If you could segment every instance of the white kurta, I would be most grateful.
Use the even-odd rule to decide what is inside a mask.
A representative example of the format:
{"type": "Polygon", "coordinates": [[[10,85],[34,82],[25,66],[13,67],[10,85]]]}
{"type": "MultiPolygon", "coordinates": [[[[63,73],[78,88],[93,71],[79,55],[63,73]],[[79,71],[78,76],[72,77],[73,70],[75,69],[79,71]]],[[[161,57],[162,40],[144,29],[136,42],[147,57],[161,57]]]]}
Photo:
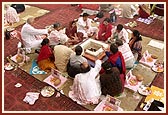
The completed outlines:
{"type": "Polygon", "coordinates": [[[123,41],[123,43],[129,43],[128,34],[128,33],[124,27],[118,34],[117,29],[117,27],[115,25],[115,27],[112,31],[112,38],[115,36],[119,36],[117,37],[123,41]]]}
{"type": "Polygon", "coordinates": [[[37,37],[35,36],[39,35],[48,34],[48,30],[46,29],[36,29],[32,26],[30,24],[26,23],[27,24],[23,25],[21,32],[21,36],[24,44],[26,48],[39,48],[41,45],[42,39],[37,39],[37,37]]]}
{"type": "Polygon", "coordinates": [[[99,77],[96,78],[96,77],[99,73],[100,69],[101,71],[101,66],[102,62],[99,60],[98,59],[95,63],[95,67],[90,70],[89,72],[85,73],[81,73],[76,75],[74,81],[74,82],[72,86],[72,91],[69,92],[69,97],[73,99],[75,101],[77,101],[77,103],[82,104],[97,104],[99,99],[101,95],[101,91],[99,77]]]}
{"type": "Polygon", "coordinates": [[[70,65],[73,66],[79,65],[84,62],[87,62],[87,59],[81,55],[79,56],[76,55],[76,53],[72,53],[74,54],[71,54],[70,59],[70,65]]]}
{"type": "Polygon", "coordinates": [[[84,37],[88,37],[88,33],[89,34],[92,32],[97,32],[97,29],[99,28],[95,27],[90,26],[92,25],[92,22],[93,20],[89,18],[88,17],[86,21],[83,20],[83,17],[79,17],[77,23],[77,32],[82,32],[84,35],[84,37]],[[84,28],[87,26],[86,25],[90,28],[88,29],[84,28]]]}

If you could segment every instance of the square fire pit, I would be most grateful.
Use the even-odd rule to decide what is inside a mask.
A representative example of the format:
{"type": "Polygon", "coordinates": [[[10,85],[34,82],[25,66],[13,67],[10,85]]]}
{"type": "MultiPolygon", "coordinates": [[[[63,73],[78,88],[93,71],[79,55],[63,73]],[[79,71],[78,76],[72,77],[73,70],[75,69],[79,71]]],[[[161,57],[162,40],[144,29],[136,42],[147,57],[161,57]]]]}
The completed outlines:
{"type": "Polygon", "coordinates": [[[103,51],[102,47],[107,48],[108,48],[108,44],[104,43],[103,42],[92,39],[89,39],[85,41],[80,45],[83,49],[84,50],[83,55],[83,56],[92,61],[96,61],[97,59],[101,59],[100,60],[105,56],[105,52],[103,51]]]}

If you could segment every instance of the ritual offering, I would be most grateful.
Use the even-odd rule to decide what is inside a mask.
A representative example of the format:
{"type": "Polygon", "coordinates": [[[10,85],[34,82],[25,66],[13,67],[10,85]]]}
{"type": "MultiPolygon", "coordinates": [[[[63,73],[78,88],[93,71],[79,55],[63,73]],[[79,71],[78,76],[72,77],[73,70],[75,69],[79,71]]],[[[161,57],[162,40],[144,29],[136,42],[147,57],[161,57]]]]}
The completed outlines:
{"type": "Polygon", "coordinates": [[[24,60],[24,58],[22,54],[17,54],[16,58],[16,62],[19,63],[23,62],[24,60]]]}
{"type": "Polygon", "coordinates": [[[50,86],[45,86],[41,91],[41,95],[44,97],[50,97],[55,93],[55,89],[50,86]]]}
{"type": "Polygon", "coordinates": [[[50,82],[54,84],[54,86],[58,86],[61,82],[61,81],[58,77],[54,77],[50,79],[50,82]]]}
{"type": "Polygon", "coordinates": [[[138,90],[138,92],[142,95],[150,95],[152,92],[150,87],[146,87],[143,85],[141,85],[138,90]]]}
{"type": "Polygon", "coordinates": [[[137,73],[136,78],[138,81],[143,81],[144,77],[142,75],[138,74],[137,73]]]}
{"type": "Polygon", "coordinates": [[[164,71],[164,67],[162,63],[156,63],[152,66],[152,70],[155,72],[159,72],[157,73],[162,72],[164,71]]]}

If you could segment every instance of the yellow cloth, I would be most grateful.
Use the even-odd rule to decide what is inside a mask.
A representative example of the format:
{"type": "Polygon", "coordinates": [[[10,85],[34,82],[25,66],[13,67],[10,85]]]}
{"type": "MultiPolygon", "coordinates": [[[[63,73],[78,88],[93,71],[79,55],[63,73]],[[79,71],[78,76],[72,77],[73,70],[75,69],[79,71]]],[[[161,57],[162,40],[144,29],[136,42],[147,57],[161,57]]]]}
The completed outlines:
{"type": "Polygon", "coordinates": [[[151,89],[152,93],[146,97],[145,102],[147,102],[151,100],[152,99],[157,100],[163,103],[164,103],[164,90],[155,86],[151,86],[151,89]]]}

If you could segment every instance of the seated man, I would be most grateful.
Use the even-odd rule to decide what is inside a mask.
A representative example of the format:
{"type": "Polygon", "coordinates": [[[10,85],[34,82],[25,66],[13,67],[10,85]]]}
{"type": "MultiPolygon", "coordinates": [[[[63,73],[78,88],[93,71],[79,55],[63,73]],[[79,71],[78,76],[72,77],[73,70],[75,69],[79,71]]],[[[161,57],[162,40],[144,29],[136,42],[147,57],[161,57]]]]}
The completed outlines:
{"type": "Polygon", "coordinates": [[[21,30],[21,37],[24,45],[26,49],[26,52],[29,53],[31,52],[31,48],[40,48],[41,44],[41,43],[43,39],[40,35],[46,35],[48,34],[48,30],[46,29],[37,29],[33,27],[34,19],[35,18],[28,18],[26,24],[24,24],[21,30]]]}
{"type": "Polygon", "coordinates": [[[112,31],[114,32],[112,32],[111,41],[118,39],[121,39],[123,43],[129,43],[128,34],[128,33],[125,29],[125,27],[124,29],[122,24],[118,24],[112,31]]]}
{"type": "Polygon", "coordinates": [[[93,68],[90,67],[88,63],[84,62],[82,68],[87,71],[84,72],[86,73],[81,73],[76,75],[72,86],[72,91],[69,92],[69,97],[71,98],[79,104],[97,104],[99,103],[99,99],[101,95],[101,91],[99,77],[97,77],[99,73],[99,72],[101,69],[101,62],[100,60],[96,60],[95,65],[95,67],[93,68]]]}
{"type": "Polygon", "coordinates": [[[90,15],[86,13],[83,13],[82,17],[79,17],[77,23],[77,32],[79,32],[83,33],[83,37],[88,38],[88,37],[92,37],[95,33],[97,33],[98,28],[96,27],[92,27],[92,24],[93,20],[87,17],[90,15]]]}
{"type": "Polygon", "coordinates": [[[70,56],[69,65],[68,63],[69,67],[67,67],[67,71],[69,76],[74,78],[76,74],[81,73],[82,73],[81,69],[81,65],[83,62],[87,62],[87,59],[82,56],[81,54],[83,50],[81,46],[77,45],[79,46],[76,46],[75,51],[77,53],[75,53],[70,56]]]}
{"type": "Polygon", "coordinates": [[[60,72],[66,72],[67,70],[67,65],[70,58],[70,55],[74,53],[74,51],[70,48],[66,47],[68,46],[62,45],[58,45],[54,46],[54,52],[55,62],[54,62],[57,68],[60,72]]]}
{"type": "Polygon", "coordinates": [[[112,32],[111,33],[112,29],[112,25],[110,23],[110,19],[109,18],[105,18],[103,22],[103,24],[102,22],[99,26],[98,36],[98,40],[105,41],[111,36],[112,32]]]}

